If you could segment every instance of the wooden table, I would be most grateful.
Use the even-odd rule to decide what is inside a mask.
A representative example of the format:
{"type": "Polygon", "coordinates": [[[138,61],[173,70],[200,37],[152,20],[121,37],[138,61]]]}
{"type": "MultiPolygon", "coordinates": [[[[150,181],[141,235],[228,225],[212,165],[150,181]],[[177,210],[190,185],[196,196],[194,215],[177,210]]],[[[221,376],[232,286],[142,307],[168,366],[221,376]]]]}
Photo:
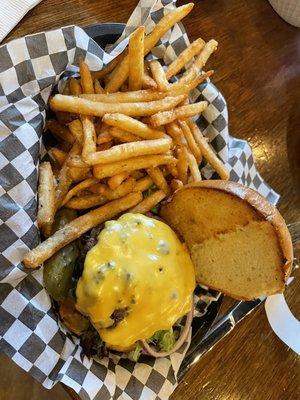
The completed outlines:
{"type": "MultiPolygon", "coordinates": [[[[215,38],[219,43],[219,49],[208,65],[215,70],[214,82],[221,89],[227,100],[230,114],[230,130],[233,135],[248,140],[252,145],[258,169],[264,177],[282,196],[279,208],[289,223],[300,219],[300,34],[299,30],[285,23],[265,0],[196,0],[194,11],[183,21],[191,40],[201,36],[205,39],[215,38]]],[[[190,371],[172,395],[172,399],[235,400],[300,400],[300,358],[279,341],[268,325],[263,306],[248,317],[227,337],[217,345],[190,371]]],[[[7,40],[35,32],[71,24],[86,25],[99,22],[126,22],[137,2],[133,0],[103,1],[95,0],[43,0],[41,4],[31,11],[9,36],[7,40]]],[[[300,319],[300,270],[295,275],[299,278],[287,289],[287,298],[295,315],[300,319]]],[[[78,398],[70,392],[73,399],[78,398]]]]}

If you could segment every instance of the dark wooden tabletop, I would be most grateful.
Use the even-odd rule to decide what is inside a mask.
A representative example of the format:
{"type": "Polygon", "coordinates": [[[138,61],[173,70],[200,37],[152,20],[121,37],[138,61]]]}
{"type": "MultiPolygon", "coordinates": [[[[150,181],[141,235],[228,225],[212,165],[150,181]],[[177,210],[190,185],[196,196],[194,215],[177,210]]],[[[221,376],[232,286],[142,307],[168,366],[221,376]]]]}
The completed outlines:
{"type": "MultiPolygon", "coordinates": [[[[228,102],[230,129],[232,135],[248,140],[252,146],[257,166],[262,175],[282,197],[279,208],[289,224],[300,219],[300,30],[285,23],[274,11],[266,0],[197,0],[194,9],[184,22],[191,40],[200,36],[206,39],[215,38],[219,43],[219,49],[209,62],[209,67],[215,70],[214,83],[220,88],[228,102]]],[[[300,358],[277,338],[268,325],[263,305],[238,325],[235,330],[211,350],[186,376],[172,395],[172,400],[186,399],[221,400],[295,400],[300,399],[300,358]]],[[[85,25],[101,22],[126,22],[136,4],[136,0],[101,1],[97,0],[44,0],[30,12],[5,40],[9,40],[30,33],[70,24],[85,25]]],[[[287,299],[295,315],[300,319],[300,270],[295,273],[296,278],[287,290],[287,299]]],[[[73,399],[78,398],[70,392],[73,399]]]]}

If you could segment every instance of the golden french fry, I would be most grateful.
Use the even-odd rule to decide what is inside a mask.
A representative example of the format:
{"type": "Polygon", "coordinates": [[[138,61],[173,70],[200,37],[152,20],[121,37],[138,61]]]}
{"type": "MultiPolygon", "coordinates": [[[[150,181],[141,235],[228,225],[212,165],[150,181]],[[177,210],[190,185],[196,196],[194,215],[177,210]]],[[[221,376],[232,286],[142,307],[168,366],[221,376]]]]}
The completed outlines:
{"type": "Polygon", "coordinates": [[[74,182],[79,182],[90,177],[91,177],[91,172],[89,167],[82,168],[70,167],[69,167],[68,171],[68,175],[72,180],[74,182]]]}
{"type": "Polygon", "coordinates": [[[173,76],[180,72],[183,67],[191,60],[193,59],[193,57],[200,53],[200,52],[203,48],[205,44],[204,40],[200,38],[198,38],[185,49],[181,52],[181,53],[168,67],[165,73],[166,79],[168,80],[173,76]]]}
{"type": "Polygon", "coordinates": [[[88,164],[84,161],[80,155],[72,155],[71,157],[70,155],[67,161],[68,166],[71,167],[81,169],[89,168],[88,164]]]}
{"type": "Polygon", "coordinates": [[[184,146],[177,148],[177,153],[178,161],[176,166],[177,168],[179,181],[180,179],[185,185],[187,182],[188,160],[187,154],[186,150],[184,146]]]}
{"type": "Polygon", "coordinates": [[[55,193],[54,178],[50,162],[42,162],[39,167],[39,174],[38,197],[38,206],[37,221],[39,228],[47,234],[50,234],[49,229],[50,230],[54,220],[55,210],[55,193]]]}
{"type": "Polygon", "coordinates": [[[134,117],[152,115],[160,111],[170,110],[183,101],[186,97],[185,95],[181,95],[174,97],[166,97],[160,100],[147,102],[125,103],[111,103],[95,102],[81,98],[56,94],[50,101],[50,108],[54,111],[66,111],[74,113],[97,116],[102,116],[108,113],[120,113],[134,117]]]}
{"type": "Polygon", "coordinates": [[[183,184],[181,180],[177,179],[172,179],[170,186],[171,188],[172,193],[173,193],[183,187],[183,184]]]}
{"type": "Polygon", "coordinates": [[[126,143],[127,142],[131,142],[140,141],[141,139],[141,138],[131,133],[119,128],[115,127],[111,127],[111,128],[109,131],[110,134],[120,142],[126,143]]]}
{"type": "Polygon", "coordinates": [[[178,178],[178,173],[177,166],[172,164],[169,164],[165,166],[168,174],[172,175],[174,178],[178,178]]]}
{"type": "Polygon", "coordinates": [[[60,149],[54,147],[50,149],[49,153],[50,157],[54,159],[60,166],[62,166],[66,160],[68,156],[68,154],[60,149]]]}
{"type": "Polygon", "coordinates": [[[174,83],[169,85],[169,88],[167,92],[164,92],[169,96],[175,96],[181,94],[186,94],[190,93],[193,89],[200,85],[200,84],[211,76],[214,72],[215,71],[211,70],[209,72],[203,73],[196,72],[194,77],[193,77],[189,80],[186,82],[179,80],[178,81],[174,83]]]}
{"type": "Polygon", "coordinates": [[[93,178],[88,178],[78,184],[68,191],[68,192],[63,200],[61,204],[61,206],[64,206],[71,198],[75,196],[83,190],[97,183],[98,181],[97,179],[93,178]]]}
{"type": "Polygon", "coordinates": [[[96,193],[103,196],[108,200],[111,200],[119,198],[133,191],[134,188],[136,184],[136,180],[132,177],[130,177],[127,179],[120,185],[117,188],[113,190],[108,187],[107,186],[102,184],[96,185],[94,185],[93,189],[93,193],[96,193]]]}
{"type": "Polygon", "coordinates": [[[81,145],[82,145],[84,138],[82,123],[79,119],[74,119],[70,124],[69,122],[68,127],[76,141],[81,145]]]}
{"type": "Polygon", "coordinates": [[[144,214],[148,212],[166,197],[166,193],[161,190],[159,190],[154,192],[138,204],[129,210],[129,212],[134,213],[139,213],[144,214]]]}
{"type": "Polygon", "coordinates": [[[46,123],[45,129],[50,131],[58,140],[62,140],[67,142],[68,143],[73,144],[75,139],[68,128],[57,121],[55,120],[48,120],[46,123]]]}
{"type": "Polygon", "coordinates": [[[143,89],[157,89],[157,85],[153,78],[148,74],[144,72],[144,74],[142,78],[142,85],[143,89]]]}
{"type": "Polygon", "coordinates": [[[81,82],[82,89],[83,93],[91,94],[94,93],[94,89],[93,80],[88,65],[81,59],[79,63],[80,72],[81,82]]]}
{"type": "Polygon", "coordinates": [[[74,96],[78,96],[78,95],[82,94],[82,88],[79,80],[76,79],[72,77],[69,79],[70,89],[70,94],[74,96]]]}
{"type": "Polygon", "coordinates": [[[91,229],[107,220],[111,219],[123,212],[134,206],[142,200],[142,194],[139,192],[134,192],[124,197],[110,202],[77,218],[66,225],[52,236],[32,250],[26,255],[23,261],[26,267],[31,268],[36,268],[60,249],[78,238],[83,234],[91,229]]]}
{"type": "Polygon", "coordinates": [[[93,78],[96,79],[100,79],[100,80],[107,76],[125,56],[125,52],[123,52],[113,59],[109,64],[104,67],[99,71],[92,71],[91,73],[93,78]]]}
{"type": "MultiPolygon", "coordinates": [[[[193,3],[189,3],[175,9],[171,11],[160,20],[155,26],[153,30],[150,34],[145,37],[144,42],[144,55],[147,55],[163,35],[173,26],[182,19],[190,12],[193,7],[193,3]]],[[[129,59],[127,55],[124,58],[114,70],[112,74],[111,78],[105,88],[106,91],[111,93],[117,91],[122,85],[128,77],[129,67],[129,59]]]]}
{"type": "Polygon", "coordinates": [[[113,140],[113,136],[110,133],[108,129],[107,131],[102,132],[98,135],[97,139],[97,143],[98,145],[109,142],[113,140]]]}
{"type": "Polygon", "coordinates": [[[136,170],[154,167],[167,164],[172,163],[176,164],[177,160],[173,157],[168,155],[159,154],[161,155],[150,155],[135,157],[131,159],[114,162],[110,164],[102,164],[94,166],[93,173],[96,178],[101,179],[106,177],[110,177],[121,172],[131,172],[136,170]]]}
{"type": "Polygon", "coordinates": [[[195,122],[191,120],[188,120],[188,124],[195,139],[200,149],[203,156],[208,162],[215,171],[217,172],[221,179],[225,180],[229,180],[230,176],[229,172],[221,160],[217,156],[206,140],[203,136],[199,128],[195,122]]]}
{"type": "Polygon", "coordinates": [[[83,142],[82,153],[82,157],[84,161],[92,154],[96,152],[96,134],[94,124],[92,120],[88,117],[86,116],[82,116],[81,118],[83,133],[83,142]]]}
{"type": "Polygon", "coordinates": [[[121,173],[115,175],[111,177],[107,180],[107,183],[110,189],[114,190],[115,189],[129,176],[129,173],[125,172],[121,172],[121,173]]]}
{"type": "Polygon", "coordinates": [[[101,94],[105,93],[105,92],[100,83],[98,79],[94,79],[94,93],[97,94],[101,94]]]}
{"type": "Polygon", "coordinates": [[[144,26],[141,26],[135,30],[131,35],[129,40],[128,49],[129,68],[128,77],[128,84],[129,90],[138,90],[142,88],[142,80],[144,73],[144,34],[145,30],[144,26]]]}
{"type": "Polygon", "coordinates": [[[183,119],[194,116],[203,112],[206,108],[208,104],[206,101],[202,101],[192,104],[184,105],[173,110],[166,111],[162,111],[155,114],[150,117],[150,124],[155,127],[167,124],[177,119],[183,119]]]}
{"type": "Polygon", "coordinates": [[[129,116],[118,113],[113,114],[105,114],[102,120],[108,125],[118,127],[134,134],[144,139],[157,139],[165,137],[164,133],[160,131],[151,128],[142,122],[129,116]]]}
{"type": "Polygon", "coordinates": [[[200,171],[196,159],[192,153],[188,152],[188,160],[189,168],[192,178],[192,179],[194,182],[201,181],[202,179],[200,171]]]}
{"type": "Polygon", "coordinates": [[[181,128],[186,140],[191,152],[194,156],[195,157],[198,164],[198,166],[201,162],[201,159],[202,157],[200,149],[197,144],[191,131],[186,121],[183,120],[179,120],[178,122],[181,128]]]}
{"type": "Polygon", "coordinates": [[[176,122],[172,122],[166,125],[167,134],[173,139],[174,143],[175,143],[180,146],[186,144],[186,140],[183,134],[182,130],[181,130],[176,122]]]}
{"type": "Polygon", "coordinates": [[[98,164],[106,164],[146,155],[155,155],[167,152],[170,149],[172,141],[168,138],[158,139],[145,141],[141,141],[129,143],[120,144],[113,147],[108,150],[97,152],[91,153],[85,157],[84,161],[90,166],[98,164]]]}
{"type": "Polygon", "coordinates": [[[64,205],[66,208],[82,210],[91,208],[102,205],[106,203],[107,203],[107,199],[104,196],[96,194],[90,194],[79,197],[72,198],[64,205]]]}
{"type": "Polygon", "coordinates": [[[157,85],[158,90],[164,92],[168,90],[169,84],[165,74],[164,70],[159,61],[155,60],[154,60],[150,62],[150,67],[152,74],[153,77],[157,85]]]}
{"type": "Polygon", "coordinates": [[[107,150],[111,148],[113,144],[113,142],[111,141],[109,142],[103,143],[97,146],[96,148],[96,152],[107,150]]]}
{"type": "Polygon", "coordinates": [[[134,170],[136,171],[132,171],[130,174],[130,176],[134,177],[137,180],[142,178],[146,176],[146,173],[141,170],[134,170]]]}
{"type": "Polygon", "coordinates": [[[153,185],[153,181],[150,176],[145,176],[137,181],[135,187],[134,186],[134,191],[139,191],[143,192],[148,189],[153,185]]]}
{"type": "Polygon", "coordinates": [[[150,168],[146,170],[146,171],[153,181],[157,188],[163,190],[167,195],[169,192],[169,190],[168,185],[161,170],[157,167],[153,167],[155,168],[150,168]]]}

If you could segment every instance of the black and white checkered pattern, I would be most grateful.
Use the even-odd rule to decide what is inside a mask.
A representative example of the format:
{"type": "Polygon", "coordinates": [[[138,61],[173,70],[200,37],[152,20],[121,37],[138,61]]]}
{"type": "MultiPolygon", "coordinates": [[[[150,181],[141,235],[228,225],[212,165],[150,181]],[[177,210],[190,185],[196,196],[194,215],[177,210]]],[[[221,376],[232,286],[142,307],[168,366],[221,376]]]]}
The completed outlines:
{"type": "MultiPolygon", "coordinates": [[[[123,48],[126,36],[142,23],[149,32],[158,20],[174,6],[173,2],[162,0],[141,0],[131,17],[120,41],[114,46],[110,55],[102,49],[78,27],[71,26],[18,39],[0,47],[0,262],[0,349],[47,388],[51,388],[58,380],[73,388],[84,399],[167,399],[176,386],[176,375],[187,348],[187,343],[181,350],[166,358],[155,360],[146,356],[137,364],[115,354],[98,361],[79,358],[81,350],[76,340],[72,341],[58,322],[49,298],[43,287],[42,270],[26,272],[21,264],[24,254],[38,243],[39,238],[36,223],[36,197],[38,160],[44,150],[40,142],[44,121],[46,105],[53,86],[65,70],[74,70],[81,56],[85,58],[91,69],[99,69],[123,48]]],[[[245,142],[229,136],[227,108],[224,98],[215,86],[210,82],[202,85],[194,95],[209,101],[209,107],[197,121],[219,156],[230,168],[232,180],[241,182],[257,190],[275,204],[279,197],[262,179],[256,171],[250,146],[245,142]]],[[[178,24],[164,36],[152,52],[153,57],[162,58],[166,64],[173,60],[189,42],[182,25],[178,24]]],[[[207,291],[198,305],[198,315],[203,317],[210,303],[219,297],[207,291]]],[[[213,175],[209,165],[203,165],[202,172],[207,179],[213,175]]]]}

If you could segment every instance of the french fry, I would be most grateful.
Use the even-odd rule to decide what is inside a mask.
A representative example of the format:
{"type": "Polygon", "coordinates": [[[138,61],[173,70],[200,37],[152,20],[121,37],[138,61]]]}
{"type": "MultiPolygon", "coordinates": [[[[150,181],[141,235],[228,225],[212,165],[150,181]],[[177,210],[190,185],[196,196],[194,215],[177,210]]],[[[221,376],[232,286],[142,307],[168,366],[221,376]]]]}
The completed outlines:
{"type": "Polygon", "coordinates": [[[130,159],[121,161],[117,161],[109,164],[102,164],[94,166],[93,171],[94,176],[99,179],[110,177],[121,172],[131,172],[136,170],[149,168],[167,164],[172,163],[176,164],[177,160],[173,157],[168,155],[159,154],[161,155],[149,155],[137,157],[130,159]]]}
{"type": "Polygon", "coordinates": [[[62,92],[64,95],[69,95],[70,93],[70,88],[69,81],[66,81],[65,84],[64,88],[62,92]]]}
{"type": "Polygon", "coordinates": [[[143,192],[148,189],[153,185],[153,181],[150,176],[147,176],[142,178],[137,181],[135,187],[134,186],[134,191],[139,191],[143,192]]]}
{"type": "Polygon", "coordinates": [[[49,153],[51,158],[52,158],[61,166],[63,165],[66,160],[68,156],[68,154],[60,149],[54,147],[50,149],[49,153]]]}
{"type": "Polygon", "coordinates": [[[102,205],[106,203],[107,203],[107,199],[104,196],[95,194],[89,194],[84,196],[72,198],[65,204],[66,209],[67,208],[81,210],[87,209],[102,205]]]}
{"type": "Polygon", "coordinates": [[[225,180],[229,180],[230,176],[229,172],[221,160],[217,156],[212,149],[203,136],[199,128],[195,122],[191,120],[188,120],[188,124],[195,139],[198,144],[202,154],[205,159],[206,159],[213,169],[217,172],[221,179],[225,180]]]}
{"type": "Polygon", "coordinates": [[[113,136],[110,134],[109,130],[102,132],[98,135],[97,140],[98,141],[96,141],[98,145],[102,145],[101,144],[109,142],[113,140],[113,136]]]}
{"type": "Polygon", "coordinates": [[[69,79],[70,89],[70,94],[74,96],[78,96],[78,95],[82,94],[82,88],[79,80],[76,79],[72,77],[69,79]]]}
{"type": "Polygon", "coordinates": [[[202,101],[192,104],[184,105],[173,110],[166,111],[162,111],[155,114],[150,117],[150,124],[154,127],[158,127],[158,126],[167,124],[175,120],[179,119],[183,119],[194,116],[203,112],[206,108],[208,104],[206,101],[202,101]]]}
{"type": "Polygon", "coordinates": [[[152,115],[160,111],[165,111],[173,108],[184,100],[186,96],[185,95],[181,95],[174,97],[166,97],[160,100],[155,101],[130,103],[111,103],[95,102],[81,98],[56,94],[50,101],[50,108],[54,111],[66,111],[80,114],[97,116],[101,117],[107,113],[120,113],[135,117],[152,115]]]}
{"type": "Polygon", "coordinates": [[[71,167],[79,169],[82,169],[89,168],[88,164],[85,162],[81,156],[82,155],[72,155],[71,157],[70,155],[67,161],[68,166],[71,167]]]}
{"type": "Polygon", "coordinates": [[[201,83],[209,78],[214,72],[215,71],[211,70],[205,73],[195,72],[194,76],[186,82],[179,80],[178,81],[174,83],[169,85],[169,88],[167,92],[164,92],[169,96],[174,96],[182,94],[187,94],[191,92],[194,88],[198,87],[201,83]]]}
{"type": "Polygon", "coordinates": [[[151,178],[154,183],[157,187],[157,188],[162,190],[167,194],[169,194],[169,188],[167,183],[162,172],[158,167],[153,167],[155,168],[150,168],[146,170],[146,171],[151,178]]]}
{"type": "Polygon", "coordinates": [[[134,213],[139,213],[144,214],[148,212],[166,197],[166,193],[161,190],[159,190],[154,192],[138,204],[129,210],[129,212],[134,213]]]}
{"type": "MultiPolygon", "coordinates": [[[[160,20],[155,26],[153,30],[150,34],[145,37],[144,42],[144,55],[147,55],[163,35],[173,26],[187,15],[193,8],[193,4],[189,3],[171,11],[160,20]]],[[[124,58],[114,70],[112,74],[111,78],[105,88],[106,91],[111,93],[117,91],[122,85],[128,77],[129,67],[129,59],[127,55],[124,58]]]]}
{"type": "Polygon", "coordinates": [[[52,236],[25,255],[24,262],[25,266],[29,268],[36,268],[60,249],[72,242],[91,229],[107,220],[115,217],[121,213],[133,207],[142,200],[142,194],[139,192],[135,192],[118,199],[110,202],[77,218],[66,225],[52,236]]]}
{"type": "Polygon", "coordinates": [[[109,131],[111,135],[119,141],[124,143],[129,142],[141,141],[141,138],[133,134],[122,129],[116,127],[112,127],[109,131]]]}
{"type": "Polygon", "coordinates": [[[79,65],[81,81],[81,85],[82,87],[83,93],[91,94],[94,93],[94,89],[93,80],[88,66],[81,58],[79,64],[79,65]]]}
{"type": "Polygon", "coordinates": [[[81,118],[83,133],[83,138],[82,157],[85,162],[90,156],[96,152],[96,134],[94,124],[90,118],[86,116],[82,116],[81,118]]]}
{"type": "Polygon", "coordinates": [[[153,140],[143,141],[128,143],[117,145],[108,150],[92,153],[85,157],[84,161],[90,166],[98,164],[106,164],[146,155],[155,155],[167,152],[170,148],[172,141],[168,138],[162,138],[153,140]]]}
{"type": "Polygon", "coordinates": [[[201,174],[199,170],[198,164],[196,160],[196,159],[192,153],[188,152],[188,160],[189,168],[192,178],[192,179],[194,182],[201,181],[202,179],[201,174]]]}
{"type": "Polygon", "coordinates": [[[185,49],[181,52],[181,53],[168,67],[165,73],[166,79],[168,80],[182,70],[183,67],[198,54],[203,48],[205,44],[204,40],[200,38],[198,38],[185,49]]]}
{"type": "Polygon", "coordinates": [[[109,142],[103,143],[97,146],[96,148],[96,152],[107,150],[111,148],[113,144],[113,142],[111,141],[109,142]]]}
{"type": "Polygon", "coordinates": [[[176,192],[178,190],[183,187],[183,184],[181,180],[177,179],[172,179],[170,186],[172,193],[176,192]]]}
{"type": "Polygon", "coordinates": [[[75,196],[83,190],[97,183],[98,181],[97,179],[93,178],[87,178],[87,179],[81,182],[68,191],[68,192],[63,200],[61,204],[61,206],[64,206],[71,198],[75,196]]]}
{"type": "Polygon", "coordinates": [[[39,167],[39,174],[38,197],[38,205],[37,222],[39,227],[46,235],[50,234],[50,230],[54,220],[55,210],[55,193],[54,178],[50,162],[42,162],[39,167]]]}
{"type": "Polygon", "coordinates": [[[165,166],[166,169],[168,173],[174,177],[174,178],[178,178],[178,173],[177,166],[172,164],[169,164],[165,166]]]}
{"type": "Polygon", "coordinates": [[[100,83],[98,79],[94,79],[94,93],[97,94],[101,94],[105,93],[105,92],[100,83]]]}
{"type": "Polygon", "coordinates": [[[179,120],[178,122],[181,128],[189,147],[191,152],[194,156],[195,157],[198,164],[198,166],[201,162],[202,157],[201,152],[198,146],[190,129],[186,121],[182,120],[179,120]]]}
{"type": "Polygon", "coordinates": [[[166,125],[167,134],[173,139],[174,143],[180,146],[184,144],[184,145],[186,144],[186,140],[181,129],[179,127],[177,123],[178,122],[172,122],[166,125]]]}
{"type": "Polygon", "coordinates": [[[160,131],[151,128],[142,122],[129,116],[118,113],[113,114],[104,114],[102,121],[108,125],[118,127],[134,134],[144,139],[157,139],[165,137],[164,133],[160,131]]]}
{"type": "Polygon", "coordinates": [[[141,170],[134,170],[136,171],[132,171],[130,174],[130,176],[134,177],[137,181],[138,180],[146,176],[146,173],[141,170]]]}
{"type": "Polygon", "coordinates": [[[91,175],[90,168],[88,167],[81,168],[69,167],[68,171],[68,175],[74,183],[75,182],[79,182],[90,177],[91,177],[91,175]]]}
{"type": "Polygon", "coordinates": [[[45,129],[47,129],[59,140],[61,140],[65,141],[70,144],[73,144],[75,140],[73,136],[68,128],[57,121],[55,120],[48,120],[46,123],[45,129]]]}
{"type": "Polygon", "coordinates": [[[129,176],[129,173],[125,172],[122,172],[113,176],[108,179],[107,183],[110,189],[114,190],[115,189],[129,176]]]}
{"type": "Polygon", "coordinates": [[[184,146],[177,148],[177,153],[178,161],[176,165],[178,173],[178,179],[182,181],[184,185],[187,183],[188,160],[188,159],[186,150],[184,146]]]}
{"type": "Polygon", "coordinates": [[[169,84],[169,83],[166,78],[165,72],[159,61],[155,60],[154,60],[150,62],[150,67],[152,74],[152,75],[157,85],[158,90],[165,92],[168,90],[169,84]]]}
{"type": "Polygon", "coordinates": [[[143,89],[157,89],[157,85],[153,78],[151,77],[150,76],[148,73],[144,72],[144,74],[142,78],[142,85],[143,89]]]}
{"type": "Polygon", "coordinates": [[[100,70],[98,71],[92,71],[91,73],[93,78],[96,79],[102,79],[108,75],[124,57],[125,56],[125,52],[123,52],[116,57],[107,65],[100,70]]]}
{"type": "Polygon", "coordinates": [[[108,200],[113,200],[122,197],[127,194],[133,191],[134,188],[136,184],[136,180],[132,177],[130,177],[127,179],[120,185],[117,188],[113,190],[103,184],[95,185],[93,189],[93,193],[96,193],[103,196],[108,200]]]}
{"type": "Polygon", "coordinates": [[[69,122],[68,127],[76,141],[81,145],[82,145],[84,138],[82,123],[79,119],[74,119],[70,124],[69,122]]]}
{"type": "Polygon", "coordinates": [[[144,34],[145,30],[144,26],[141,26],[135,30],[131,35],[129,40],[128,49],[129,70],[128,75],[128,86],[129,90],[138,90],[142,88],[142,80],[144,73],[144,34]]]}

